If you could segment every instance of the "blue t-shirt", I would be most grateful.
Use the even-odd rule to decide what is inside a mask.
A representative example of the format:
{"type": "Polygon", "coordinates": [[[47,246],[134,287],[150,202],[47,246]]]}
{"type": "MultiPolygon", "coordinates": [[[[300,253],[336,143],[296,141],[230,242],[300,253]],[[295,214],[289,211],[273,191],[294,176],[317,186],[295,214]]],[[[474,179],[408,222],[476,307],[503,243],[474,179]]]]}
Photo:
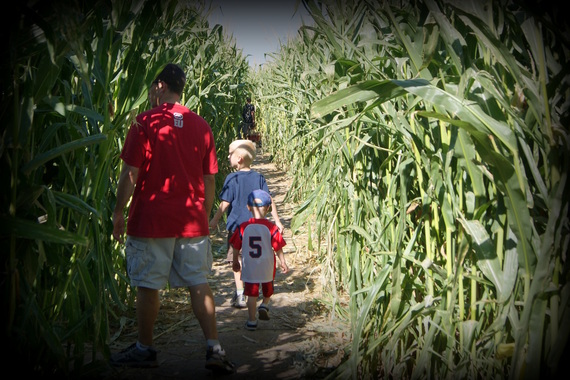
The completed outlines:
{"type": "Polygon", "coordinates": [[[232,232],[236,230],[240,224],[249,220],[253,216],[247,207],[247,202],[248,196],[253,190],[262,189],[270,194],[264,175],[253,170],[248,171],[237,171],[229,174],[226,178],[222,189],[219,195],[220,199],[230,204],[227,210],[227,220],[226,227],[228,231],[232,232]]]}

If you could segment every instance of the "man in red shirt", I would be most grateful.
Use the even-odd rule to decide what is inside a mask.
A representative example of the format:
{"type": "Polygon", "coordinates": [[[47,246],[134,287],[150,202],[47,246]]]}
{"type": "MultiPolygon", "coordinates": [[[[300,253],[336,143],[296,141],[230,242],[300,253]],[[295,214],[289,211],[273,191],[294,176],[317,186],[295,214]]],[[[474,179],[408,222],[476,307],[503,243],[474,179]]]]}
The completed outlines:
{"type": "Polygon", "coordinates": [[[211,128],[204,119],[179,103],[186,80],[185,74],[179,66],[169,63],[152,83],[149,93],[149,100],[153,108],[137,116],[127,135],[121,155],[123,165],[117,188],[117,199],[113,217],[113,237],[122,243],[125,230],[124,210],[131,197],[126,234],[127,271],[132,285],[137,287],[137,299],[136,308],[138,327],[138,341],[122,352],[112,355],[111,364],[119,366],[157,367],[157,353],[152,346],[154,325],[160,308],[159,289],[164,289],[168,281],[171,287],[189,287],[192,308],[207,340],[206,368],[219,372],[233,372],[233,366],[225,357],[225,352],[220,346],[216,324],[214,298],[206,278],[213,261],[209,237],[208,215],[211,211],[215,195],[215,174],[219,171],[213,134],[211,128]]]}

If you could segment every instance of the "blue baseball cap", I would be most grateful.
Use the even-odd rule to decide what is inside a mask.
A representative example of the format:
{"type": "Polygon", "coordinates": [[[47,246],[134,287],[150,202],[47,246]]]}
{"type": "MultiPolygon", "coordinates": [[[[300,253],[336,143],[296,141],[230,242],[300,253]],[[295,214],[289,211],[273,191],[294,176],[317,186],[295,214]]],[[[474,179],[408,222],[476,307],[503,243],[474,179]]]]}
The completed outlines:
{"type": "Polygon", "coordinates": [[[271,202],[271,197],[266,191],[262,190],[254,190],[249,194],[248,199],[248,205],[254,207],[252,206],[261,207],[271,205],[272,201],[271,202]]]}

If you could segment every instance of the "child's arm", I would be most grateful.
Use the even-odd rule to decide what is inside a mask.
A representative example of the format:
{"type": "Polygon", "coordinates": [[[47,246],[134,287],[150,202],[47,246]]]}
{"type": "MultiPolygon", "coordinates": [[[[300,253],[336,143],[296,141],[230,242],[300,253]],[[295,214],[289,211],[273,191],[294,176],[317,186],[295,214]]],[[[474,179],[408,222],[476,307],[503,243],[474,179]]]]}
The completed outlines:
{"type": "Polygon", "coordinates": [[[281,234],[282,232],[283,234],[284,227],[281,222],[279,218],[277,210],[273,197],[271,197],[271,214],[274,222],[277,226],[281,234]]]}
{"type": "Polygon", "coordinates": [[[212,229],[217,228],[220,219],[229,206],[229,202],[225,201],[222,200],[216,213],[212,218],[209,223],[209,228],[212,229]]]}
{"type": "Polygon", "coordinates": [[[240,272],[241,268],[239,260],[239,250],[235,248],[232,245],[233,261],[232,268],[234,272],[240,272]]]}
{"type": "MultiPolygon", "coordinates": [[[[284,254],[282,249],[280,249],[276,254],[280,262],[282,272],[285,273],[289,272],[288,271],[288,267],[285,261],[284,254]]],[[[238,263],[239,265],[239,262],[238,263]]]]}

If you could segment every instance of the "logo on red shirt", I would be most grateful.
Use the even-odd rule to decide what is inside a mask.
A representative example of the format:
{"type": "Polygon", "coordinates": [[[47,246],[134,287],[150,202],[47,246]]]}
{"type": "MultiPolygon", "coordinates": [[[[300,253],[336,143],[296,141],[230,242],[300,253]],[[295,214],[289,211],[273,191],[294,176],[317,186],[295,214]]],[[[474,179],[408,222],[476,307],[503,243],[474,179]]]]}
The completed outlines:
{"type": "Polygon", "coordinates": [[[180,128],[184,127],[183,126],[183,118],[182,114],[176,112],[173,114],[174,118],[174,126],[180,128]]]}

